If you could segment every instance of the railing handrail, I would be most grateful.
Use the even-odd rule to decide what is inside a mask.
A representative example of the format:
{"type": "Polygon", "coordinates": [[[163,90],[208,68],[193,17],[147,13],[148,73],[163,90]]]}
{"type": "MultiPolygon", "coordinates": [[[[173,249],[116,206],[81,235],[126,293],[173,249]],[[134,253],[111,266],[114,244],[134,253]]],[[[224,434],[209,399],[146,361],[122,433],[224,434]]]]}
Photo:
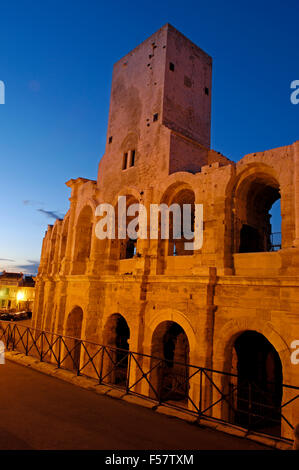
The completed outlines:
{"type": "MultiPolygon", "coordinates": [[[[167,359],[157,356],[126,349],[121,348],[107,344],[98,343],[88,340],[82,338],[65,335],[52,332],[47,330],[43,330],[26,325],[21,325],[21,324],[9,321],[0,320],[0,324],[3,323],[19,328],[20,327],[38,332],[41,334],[45,333],[58,338],[60,337],[66,339],[74,340],[96,346],[100,348],[108,348],[114,351],[120,351],[129,354],[129,353],[156,360],[160,361],[169,362],[167,359]]],[[[234,378],[238,378],[238,374],[235,374],[231,372],[223,371],[218,370],[200,366],[189,363],[177,361],[173,361],[172,360],[173,364],[205,371],[217,374],[228,376],[234,378]]],[[[294,389],[299,391],[299,386],[288,384],[282,383],[283,387],[294,389]]],[[[267,381],[266,384],[275,385],[275,382],[267,381]]]]}

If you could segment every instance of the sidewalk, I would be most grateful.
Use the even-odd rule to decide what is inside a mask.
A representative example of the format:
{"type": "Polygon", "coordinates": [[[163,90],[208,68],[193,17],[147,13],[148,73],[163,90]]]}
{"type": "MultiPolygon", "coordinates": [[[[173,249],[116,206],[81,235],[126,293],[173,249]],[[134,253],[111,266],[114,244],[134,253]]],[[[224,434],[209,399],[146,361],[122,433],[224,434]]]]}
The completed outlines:
{"type": "Polygon", "coordinates": [[[236,426],[226,424],[203,418],[199,422],[197,417],[187,412],[177,410],[164,405],[158,406],[153,402],[147,399],[128,394],[123,390],[110,387],[106,385],[101,385],[94,379],[82,376],[76,376],[73,372],[61,369],[52,364],[41,362],[37,359],[33,357],[27,356],[16,351],[6,351],[6,359],[40,372],[80,387],[86,390],[92,391],[97,394],[120,400],[152,410],[156,414],[169,416],[195,424],[197,428],[220,431],[228,435],[243,439],[247,441],[253,441],[267,447],[283,450],[288,450],[292,448],[291,443],[274,437],[263,436],[253,432],[249,434],[243,429],[236,426]]]}

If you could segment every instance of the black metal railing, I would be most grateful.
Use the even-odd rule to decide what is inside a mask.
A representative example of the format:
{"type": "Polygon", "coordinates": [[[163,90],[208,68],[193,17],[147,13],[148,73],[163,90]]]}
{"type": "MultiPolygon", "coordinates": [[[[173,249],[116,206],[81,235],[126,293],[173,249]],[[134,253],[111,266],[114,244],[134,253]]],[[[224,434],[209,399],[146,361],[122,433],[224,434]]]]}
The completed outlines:
{"type": "Polygon", "coordinates": [[[163,405],[186,411],[198,416],[238,425],[250,431],[254,430],[269,435],[280,436],[282,427],[284,427],[283,436],[290,435],[296,424],[293,420],[294,413],[292,408],[294,404],[299,411],[299,387],[279,383],[280,391],[272,392],[278,385],[268,381],[262,385],[240,380],[238,375],[178,362],[170,363],[165,359],[71,337],[60,335],[11,322],[0,321],[0,339],[8,350],[14,350],[35,357],[40,361],[52,363],[58,367],[73,371],[78,375],[83,375],[95,379],[98,383],[122,389],[124,393],[133,394],[151,400],[154,406],[163,405]]]}

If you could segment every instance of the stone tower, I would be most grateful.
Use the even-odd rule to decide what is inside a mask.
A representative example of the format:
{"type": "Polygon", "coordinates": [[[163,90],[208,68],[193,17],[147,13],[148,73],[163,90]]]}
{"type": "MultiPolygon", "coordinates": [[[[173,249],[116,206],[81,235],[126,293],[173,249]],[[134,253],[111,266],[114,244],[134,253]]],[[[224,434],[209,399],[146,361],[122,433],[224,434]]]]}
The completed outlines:
{"type": "Polygon", "coordinates": [[[114,65],[107,136],[106,151],[99,168],[99,180],[106,185],[112,177],[115,183],[115,176],[130,183],[147,177],[154,178],[157,172],[167,175],[180,171],[195,173],[204,165],[208,163],[208,151],[210,147],[211,95],[212,58],[170,25],[166,25],[120,60],[114,65]]]}

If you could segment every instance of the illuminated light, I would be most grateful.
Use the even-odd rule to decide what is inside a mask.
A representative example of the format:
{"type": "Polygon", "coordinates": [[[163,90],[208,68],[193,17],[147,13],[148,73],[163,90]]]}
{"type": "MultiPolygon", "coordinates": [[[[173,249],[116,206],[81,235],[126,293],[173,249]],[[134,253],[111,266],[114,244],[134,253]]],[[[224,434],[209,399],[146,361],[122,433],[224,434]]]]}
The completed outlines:
{"type": "Polygon", "coordinates": [[[25,299],[25,295],[23,291],[18,291],[17,296],[17,300],[18,302],[23,300],[25,299]]]}

